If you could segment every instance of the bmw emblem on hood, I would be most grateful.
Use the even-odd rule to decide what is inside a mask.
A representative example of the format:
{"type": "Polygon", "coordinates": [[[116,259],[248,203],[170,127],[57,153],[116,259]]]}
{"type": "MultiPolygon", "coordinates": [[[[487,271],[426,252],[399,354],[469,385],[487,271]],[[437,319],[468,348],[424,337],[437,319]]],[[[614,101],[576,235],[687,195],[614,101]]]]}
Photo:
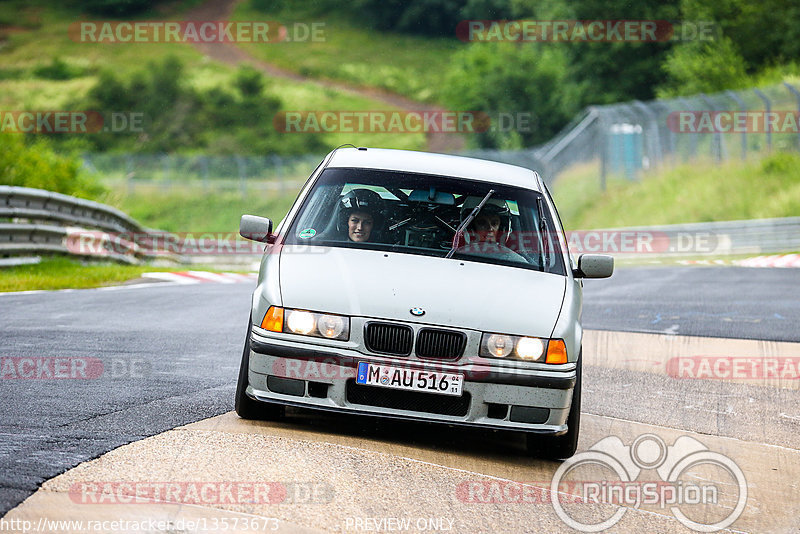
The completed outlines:
{"type": "Polygon", "coordinates": [[[410,313],[415,316],[422,316],[426,313],[424,309],[420,307],[415,307],[410,309],[410,313]]]}

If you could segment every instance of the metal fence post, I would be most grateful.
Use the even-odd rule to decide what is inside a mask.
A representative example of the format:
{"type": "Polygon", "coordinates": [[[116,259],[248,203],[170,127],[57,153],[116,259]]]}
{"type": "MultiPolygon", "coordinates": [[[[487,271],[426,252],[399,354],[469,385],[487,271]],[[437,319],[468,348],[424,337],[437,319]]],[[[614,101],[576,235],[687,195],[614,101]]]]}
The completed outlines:
{"type": "Polygon", "coordinates": [[[125,178],[127,186],[128,194],[130,195],[134,194],[135,190],[135,186],[134,179],[135,173],[133,169],[133,157],[128,153],[125,158],[125,178]]]}
{"type": "MultiPolygon", "coordinates": [[[[796,88],[787,82],[782,83],[797,99],[798,113],[800,113],[800,91],[796,88]]],[[[797,139],[798,145],[799,150],[800,148],[800,132],[799,130],[797,139]]]]}
{"type": "Polygon", "coordinates": [[[602,111],[598,116],[600,147],[601,160],[600,179],[600,185],[601,191],[606,191],[607,184],[608,162],[608,131],[609,125],[605,115],[602,111]]]}
{"type": "Polygon", "coordinates": [[[766,139],[768,152],[771,152],[771,130],[768,118],[771,111],[771,102],[767,96],[763,92],[758,89],[753,89],[754,93],[760,98],[764,101],[766,110],[765,119],[765,125],[766,139]]]}
{"type": "Polygon", "coordinates": [[[670,161],[673,168],[678,163],[679,149],[678,151],[679,144],[678,140],[679,128],[679,123],[677,126],[674,120],[670,124],[670,117],[672,113],[684,111],[680,99],[676,98],[665,102],[667,113],[665,120],[666,127],[668,132],[670,161]]]}
{"type": "Polygon", "coordinates": [[[672,163],[671,159],[671,155],[674,148],[674,141],[673,136],[668,127],[668,117],[671,109],[667,101],[659,101],[655,100],[646,104],[653,115],[654,123],[654,128],[658,137],[658,142],[656,146],[660,162],[664,164],[668,162],[672,163]]]}
{"type": "Polygon", "coordinates": [[[272,160],[275,172],[275,175],[278,181],[279,189],[281,195],[285,194],[286,190],[286,185],[284,177],[283,168],[283,162],[281,157],[277,155],[273,155],[272,160]]]}
{"type": "MultiPolygon", "coordinates": [[[[745,103],[738,96],[735,92],[729,90],[725,92],[730,98],[736,102],[739,107],[739,110],[744,112],[746,109],[745,103]]],[[[747,153],[747,132],[743,130],[741,140],[741,159],[746,161],[747,153]]]]}
{"type": "Polygon", "coordinates": [[[637,99],[634,103],[646,116],[648,125],[647,130],[651,130],[651,135],[645,135],[648,152],[649,167],[654,168],[660,165],[662,156],[661,153],[660,136],[658,131],[657,116],[647,105],[637,99]]]}
{"type": "MultiPolygon", "coordinates": [[[[713,134],[712,153],[717,162],[721,162],[723,158],[722,156],[723,150],[721,132],[715,130],[713,134]]],[[[712,112],[717,111],[715,105],[708,96],[701,92],[699,96],[706,105],[712,112]]]]}
{"type": "Polygon", "coordinates": [[[170,168],[170,163],[171,161],[169,155],[165,153],[161,156],[162,166],[162,170],[163,176],[161,184],[161,191],[167,191],[171,189],[170,168]]]}
{"type": "Polygon", "coordinates": [[[240,190],[243,201],[247,198],[246,173],[246,165],[245,161],[242,157],[237,155],[235,158],[237,164],[239,179],[240,190]]]}
{"type": "MultiPolygon", "coordinates": [[[[690,134],[689,158],[693,158],[696,154],[699,134],[695,131],[690,134]]],[[[689,109],[690,105],[689,101],[685,98],[681,98],[677,99],[684,105],[686,111],[695,111],[689,109]]],[[[686,162],[688,158],[683,158],[683,162],[686,162]]]]}
{"type": "Polygon", "coordinates": [[[208,192],[209,186],[209,164],[207,156],[201,156],[201,165],[203,188],[204,192],[208,192]]]}

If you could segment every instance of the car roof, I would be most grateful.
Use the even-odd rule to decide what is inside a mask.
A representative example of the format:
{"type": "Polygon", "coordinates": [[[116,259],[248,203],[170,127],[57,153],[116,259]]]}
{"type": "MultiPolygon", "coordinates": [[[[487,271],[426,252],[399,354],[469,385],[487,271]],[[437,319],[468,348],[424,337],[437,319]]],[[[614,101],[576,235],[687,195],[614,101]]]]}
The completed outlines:
{"type": "Polygon", "coordinates": [[[517,166],[491,161],[467,157],[405,150],[369,148],[341,148],[335,150],[327,166],[329,168],[361,168],[402,171],[455,177],[514,186],[539,191],[536,175],[532,170],[517,166]]]}

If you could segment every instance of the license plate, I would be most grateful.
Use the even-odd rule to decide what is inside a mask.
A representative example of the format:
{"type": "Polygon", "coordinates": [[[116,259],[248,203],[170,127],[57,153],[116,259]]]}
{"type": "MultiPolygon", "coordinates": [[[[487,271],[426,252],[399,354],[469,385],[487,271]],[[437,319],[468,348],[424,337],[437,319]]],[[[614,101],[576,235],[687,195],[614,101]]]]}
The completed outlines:
{"type": "Polygon", "coordinates": [[[359,362],[357,370],[356,382],[359,384],[398,389],[442,394],[456,396],[462,396],[463,375],[422,370],[417,370],[373,363],[359,362]]]}

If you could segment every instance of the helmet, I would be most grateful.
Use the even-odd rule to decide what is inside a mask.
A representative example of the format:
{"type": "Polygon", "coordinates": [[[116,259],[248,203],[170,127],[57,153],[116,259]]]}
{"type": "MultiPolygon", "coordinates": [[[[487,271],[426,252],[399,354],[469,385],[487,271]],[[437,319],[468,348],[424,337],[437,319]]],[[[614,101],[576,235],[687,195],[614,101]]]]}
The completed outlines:
{"type": "Polygon", "coordinates": [[[351,213],[358,211],[367,213],[372,215],[375,227],[379,227],[383,220],[384,201],[379,194],[371,190],[365,189],[353,189],[341,197],[338,204],[338,212],[337,229],[343,231],[347,229],[347,220],[351,213]]]}
{"type": "MultiPolygon", "coordinates": [[[[501,230],[509,225],[511,213],[506,202],[502,200],[490,198],[483,206],[478,215],[484,215],[488,214],[497,215],[501,218],[501,230]]],[[[461,206],[461,220],[466,219],[469,215],[480,202],[483,198],[473,197],[468,197],[461,206]]]]}

